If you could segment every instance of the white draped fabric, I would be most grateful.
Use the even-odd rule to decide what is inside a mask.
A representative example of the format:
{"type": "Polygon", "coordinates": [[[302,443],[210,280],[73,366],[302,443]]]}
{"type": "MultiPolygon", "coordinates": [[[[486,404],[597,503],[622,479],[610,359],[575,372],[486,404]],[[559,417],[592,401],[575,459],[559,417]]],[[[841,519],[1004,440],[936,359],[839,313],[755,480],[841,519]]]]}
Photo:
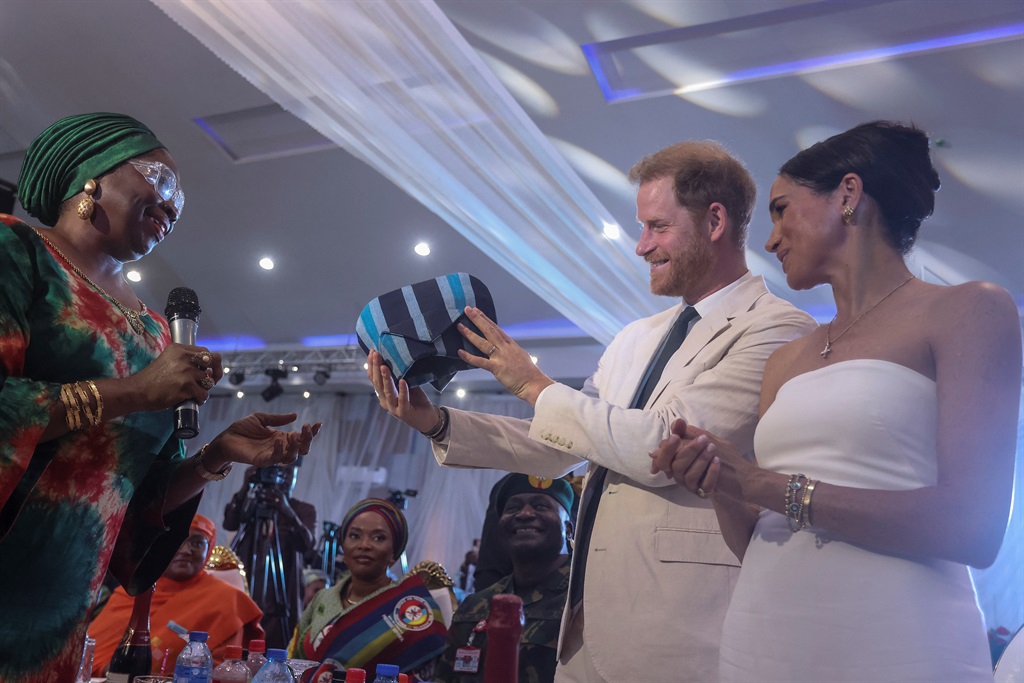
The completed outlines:
{"type": "Polygon", "coordinates": [[[614,219],[502,85],[432,0],[409,2],[350,0],[343,2],[280,2],[272,0],[151,0],[221,59],[288,111],[355,156],[363,160],[439,216],[594,339],[606,344],[625,323],[665,308],[649,291],[643,262],[635,257],[630,239],[607,239],[602,232],[614,219]]]}
{"type": "MultiPolygon", "coordinates": [[[[309,455],[304,459],[293,496],[317,507],[319,526],[324,520],[340,523],[349,507],[369,494],[386,495],[389,489],[418,491],[418,496],[408,498],[407,516],[410,527],[410,541],[406,552],[410,566],[424,559],[439,561],[455,579],[464,555],[480,532],[490,490],[503,473],[495,470],[464,470],[438,467],[426,439],[384,412],[373,395],[312,394],[310,400],[287,394],[268,404],[258,395],[236,398],[216,397],[201,408],[201,434],[189,446],[194,451],[233,422],[253,412],[298,412],[297,423],[321,421],[324,425],[309,455]]],[[[244,482],[244,468],[239,466],[222,482],[208,485],[198,511],[218,524],[218,543],[227,544],[234,534],[222,528],[224,506],[244,482]]],[[[532,411],[527,404],[506,394],[472,396],[474,410],[528,418],[532,411]]],[[[322,532],[322,526],[315,531],[318,541],[322,532]]]]}

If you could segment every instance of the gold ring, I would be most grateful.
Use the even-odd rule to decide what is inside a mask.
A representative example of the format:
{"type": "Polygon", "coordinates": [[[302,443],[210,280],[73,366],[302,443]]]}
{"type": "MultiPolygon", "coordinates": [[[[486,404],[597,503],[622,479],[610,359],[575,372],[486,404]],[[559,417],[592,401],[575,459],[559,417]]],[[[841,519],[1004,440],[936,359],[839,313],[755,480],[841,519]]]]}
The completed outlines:
{"type": "Polygon", "coordinates": [[[207,353],[203,353],[200,358],[201,362],[206,366],[210,365],[212,361],[212,357],[207,353]]]}
{"type": "Polygon", "coordinates": [[[199,380],[199,384],[207,391],[211,390],[215,384],[214,379],[208,376],[205,376],[199,380]]]}
{"type": "Polygon", "coordinates": [[[700,487],[698,487],[696,491],[696,495],[697,495],[701,498],[705,498],[707,497],[707,493],[700,487]]]}
{"type": "Polygon", "coordinates": [[[495,353],[497,349],[497,346],[492,344],[492,349],[487,353],[488,357],[489,357],[495,353]]]}

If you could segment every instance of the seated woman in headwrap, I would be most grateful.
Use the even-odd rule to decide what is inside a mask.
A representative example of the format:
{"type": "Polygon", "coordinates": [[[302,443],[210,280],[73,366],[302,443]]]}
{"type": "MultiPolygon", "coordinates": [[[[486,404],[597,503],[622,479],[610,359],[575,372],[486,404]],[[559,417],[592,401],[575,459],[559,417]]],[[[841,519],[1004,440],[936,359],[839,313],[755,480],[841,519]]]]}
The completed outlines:
{"type": "Polygon", "coordinates": [[[358,502],[346,515],[340,527],[342,549],[350,573],[333,586],[320,591],[302,614],[291,649],[293,656],[319,661],[332,660],[345,669],[355,667],[373,671],[377,663],[397,664],[402,672],[413,674],[415,680],[432,680],[433,669],[444,648],[453,610],[452,583],[438,564],[423,562],[400,581],[393,581],[386,571],[403,554],[408,538],[408,524],[402,512],[387,500],[371,498],[358,502]]]}
{"type": "Polygon", "coordinates": [[[131,595],[152,586],[186,538],[204,484],[224,477],[232,461],[261,466],[289,462],[307,452],[318,425],[304,425],[300,431],[282,432],[271,428],[293,422],[295,415],[252,415],[235,423],[187,460],[182,441],[173,436],[173,407],[189,399],[203,404],[222,373],[220,356],[203,347],[172,344],[166,320],[141,303],[122,274],[123,264],[142,258],[172,233],[185,200],[178,170],[171,155],[147,127],[126,115],[102,113],[67,117],[50,126],[31,143],[22,166],[17,194],[26,211],[51,229],[32,227],[12,216],[0,216],[0,512],[0,681],[73,680],[79,667],[92,601],[108,568],[131,595]]]}
{"type": "MultiPolygon", "coordinates": [[[[152,667],[153,674],[172,670],[177,657],[187,643],[168,625],[172,622],[189,631],[206,631],[209,635],[207,642],[217,665],[224,659],[226,645],[244,645],[254,638],[263,639],[265,635],[260,625],[262,612],[253,600],[243,591],[214,576],[204,568],[215,544],[216,528],[212,521],[201,515],[196,515],[190,529],[190,534],[156,584],[151,603],[150,618],[154,653],[152,667]]],[[[131,616],[135,600],[119,586],[113,593],[107,604],[89,627],[89,633],[96,641],[93,676],[103,676],[131,616]]]]}

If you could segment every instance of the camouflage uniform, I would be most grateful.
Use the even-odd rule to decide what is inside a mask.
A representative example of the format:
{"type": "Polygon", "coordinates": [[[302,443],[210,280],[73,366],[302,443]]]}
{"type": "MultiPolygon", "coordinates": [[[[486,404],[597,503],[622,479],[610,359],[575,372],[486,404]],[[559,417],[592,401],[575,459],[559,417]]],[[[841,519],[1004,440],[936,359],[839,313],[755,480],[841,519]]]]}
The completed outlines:
{"type": "MultiPolygon", "coordinates": [[[[570,566],[568,561],[527,594],[522,595],[526,623],[521,636],[519,655],[519,683],[552,683],[557,662],[557,645],[561,618],[567,594],[570,566]]],[[[448,644],[439,664],[436,680],[446,683],[478,683],[483,681],[487,650],[485,632],[475,633],[471,646],[482,648],[478,671],[474,674],[454,672],[453,667],[457,650],[466,646],[477,623],[488,617],[491,598],[495,595],[513,593],[513,577],[509,575],[487,588],[466,597],[455,613],[449,631],[448,644]]]]}

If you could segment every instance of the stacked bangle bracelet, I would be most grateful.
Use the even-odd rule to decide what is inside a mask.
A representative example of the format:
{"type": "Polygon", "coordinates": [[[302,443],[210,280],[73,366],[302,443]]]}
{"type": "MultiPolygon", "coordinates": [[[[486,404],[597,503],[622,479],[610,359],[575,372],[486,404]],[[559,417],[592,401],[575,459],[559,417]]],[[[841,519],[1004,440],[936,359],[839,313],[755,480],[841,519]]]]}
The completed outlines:
{"type": "Polygon", "coordinates": [[[92,379],[87,381],[65,384],[61,385],[60,398],[65,410],[65,419],[69,431],[77,431],[87,426],[97,426],[102,420],[104,406],[102,396],[92,379]]]}
{"type": "Polygon", "coordinates": [[[428,431],[420,432],[426,437],[434,441],[442,441],[447,432],[449,421],[449,414],[447,408],[443,407],[434,406],[438,417],[438,420],[434,427],[428,431]]]}
{"type": "Polygon", "coordinates": [[[818,482],[809,479],[803,474],[792,474],[786,486],[785,501],[784,508],[790,530],[794,533],[811,525],[811,497],[818,482]]]}

